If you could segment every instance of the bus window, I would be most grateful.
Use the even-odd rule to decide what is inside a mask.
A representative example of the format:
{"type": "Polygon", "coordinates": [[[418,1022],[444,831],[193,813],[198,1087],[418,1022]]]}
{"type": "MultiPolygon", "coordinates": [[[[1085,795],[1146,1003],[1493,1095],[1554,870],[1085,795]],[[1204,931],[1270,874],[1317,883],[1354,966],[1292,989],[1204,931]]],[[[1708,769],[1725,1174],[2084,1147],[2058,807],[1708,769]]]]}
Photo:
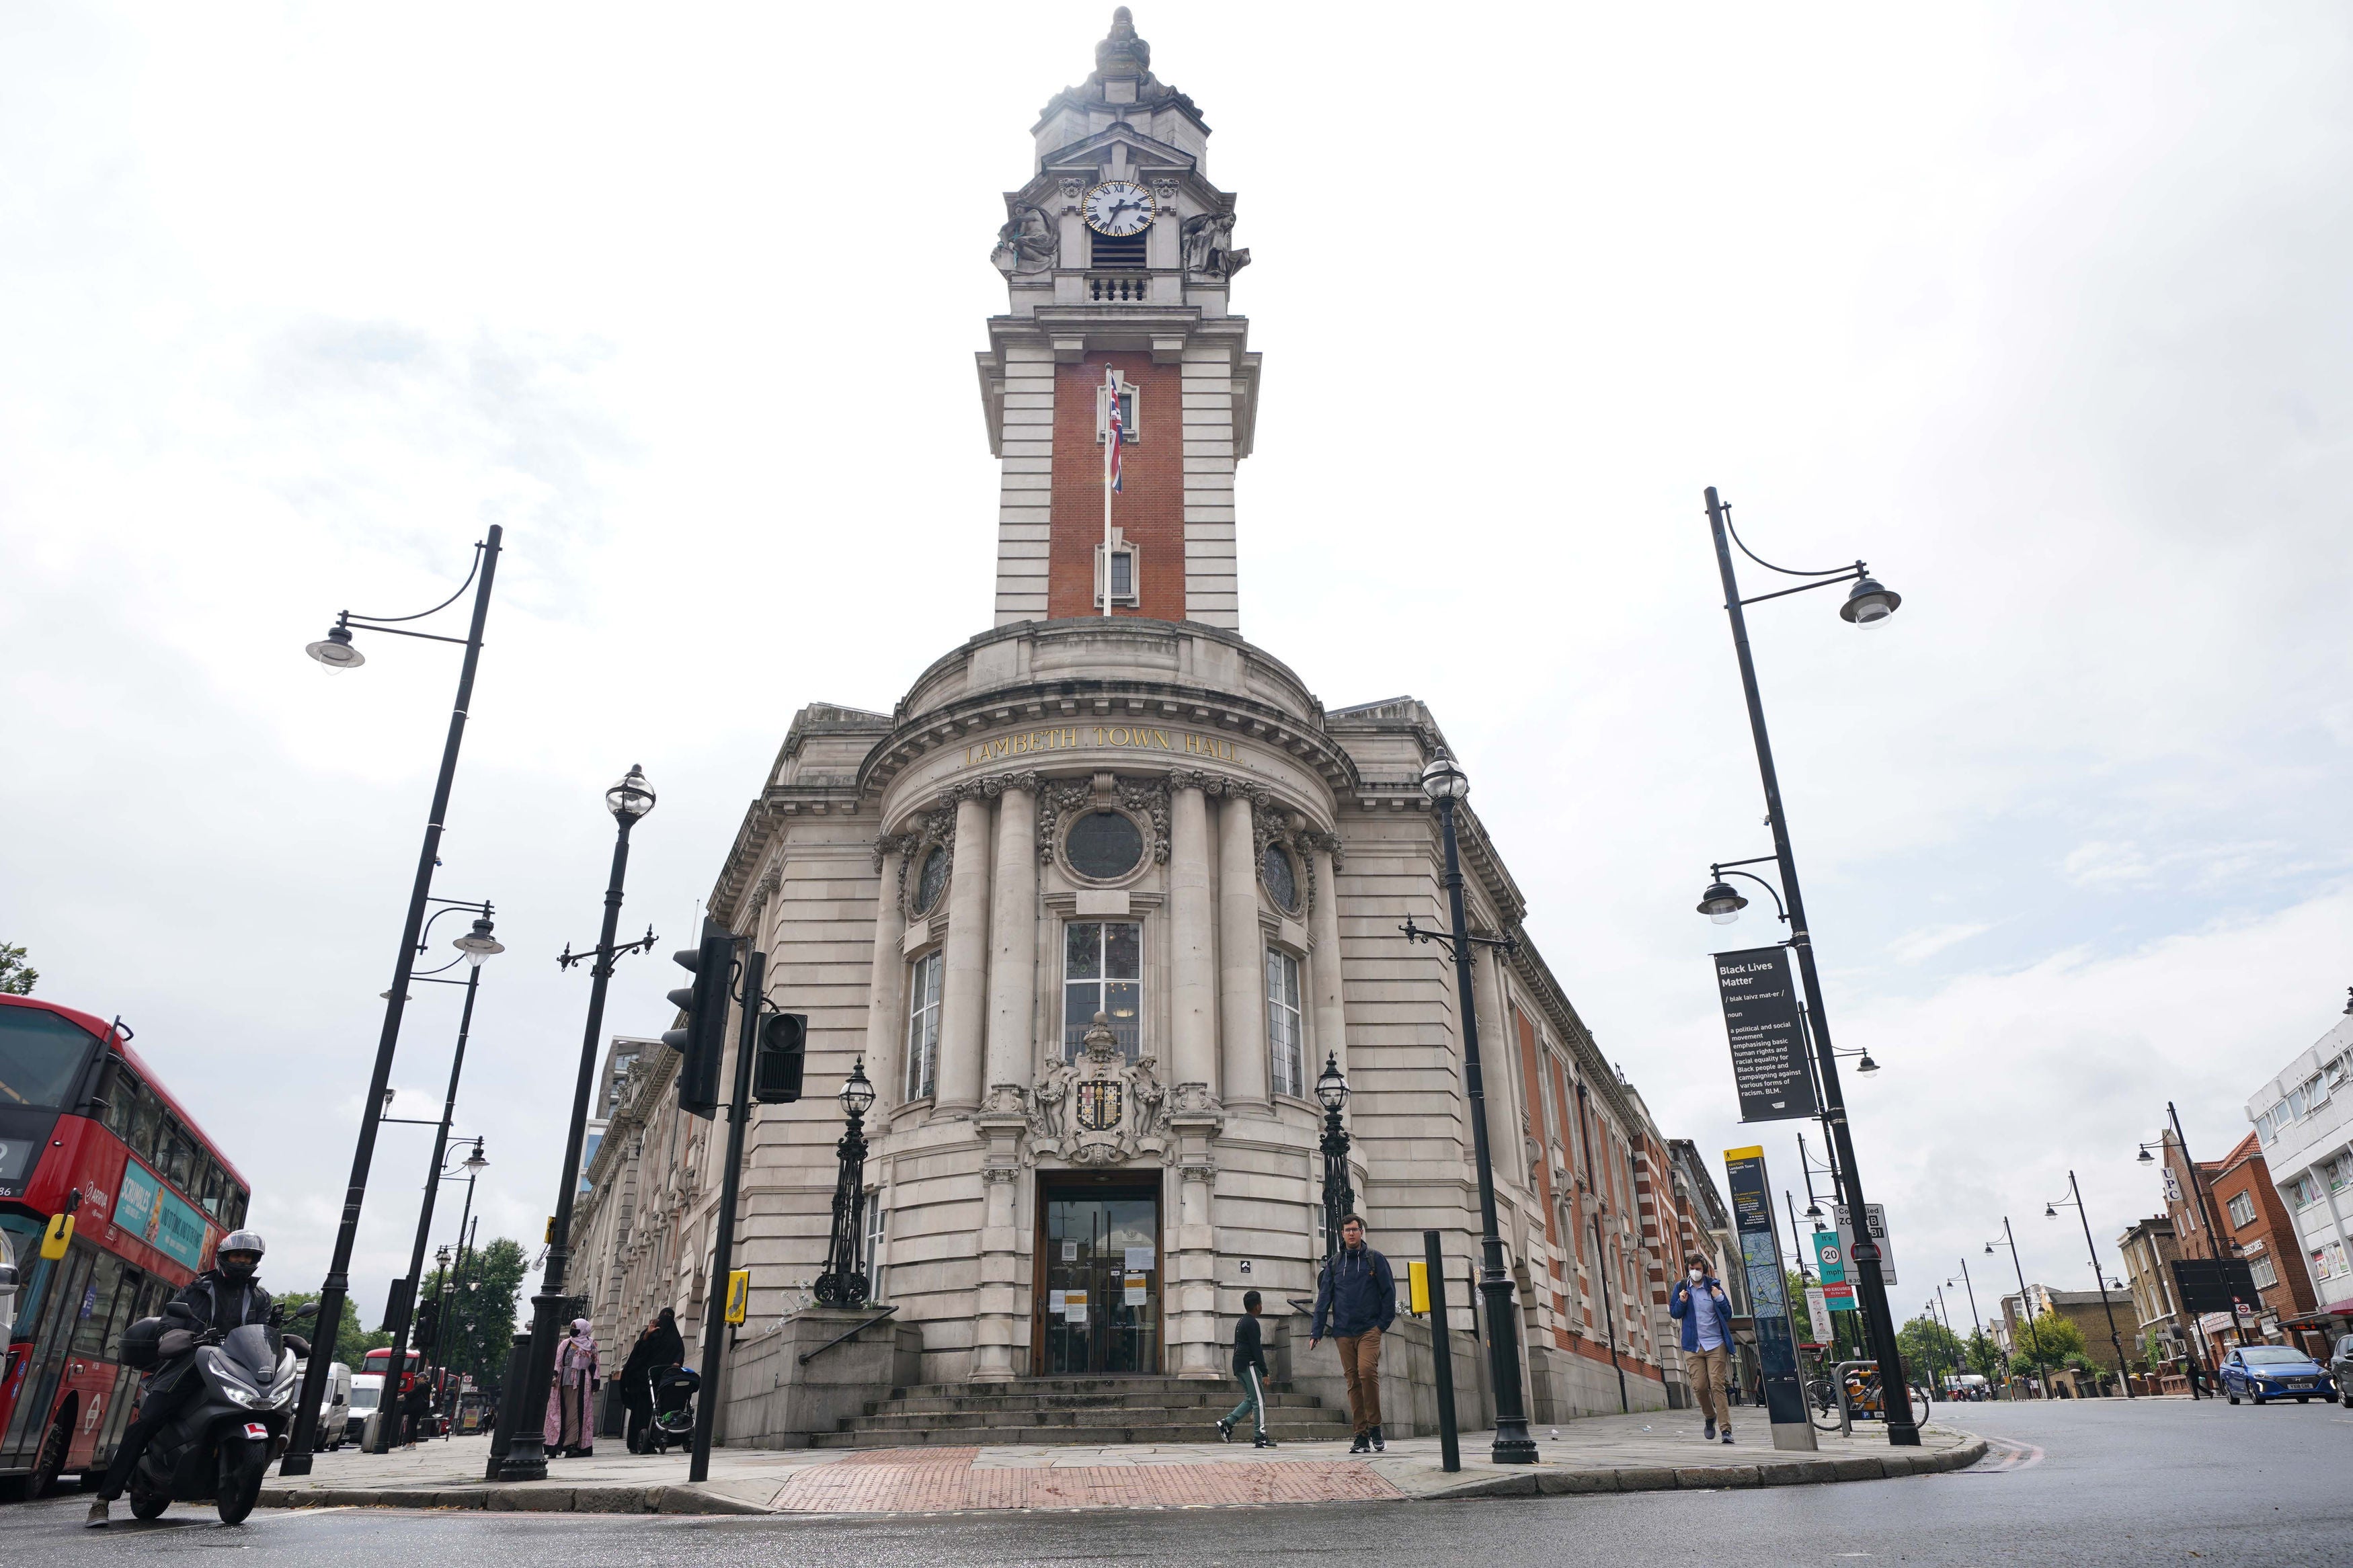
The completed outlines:
{"type": "Polygon", "coordinates": [[[164,1174],[169,1181],[185,1192],[189,1189],[195,1152],[193,1142],[176,1121],[167,1117],[164,1121],[164,1143],[161,1152],[164,1158],[164,1174]]]}
{"type": "Polygon", "coordinates": [[[224,1225],[230,1230],[243,1228],[247,1212],[248,1194],[244,1189],[232,1186],[226,1201],[227,1205],[223,1219],[224,1225]]]}
{"type": "Polygon", "coordinates": [[[76,1318],[70,1352],[79,1356],[98,1356],[106,1344],[108,1329],[125,1271],[122,1260],[111,1254],[100,1253],[79,1301],[72,1309],[76,1318]]]}
{"type": "Polygon", "coordinates": [[[118,1305],[100,1353],[107,1361],[119,1361],[121,1339],[128,1327],[141,1317],[152,1315],[145,1308],[151,1293],[153,1280],[126,1266],[117,1294],[118,1305]]]}
{"type": "Polygon", "coordinates": [[[109,1131],[128,1142],[133,1110],[139,1096],[139,1080],[119,1058],[111,1059],[100,1089],[100,1120],[109,1131]]]}
{"type": "Polygon", "coordinates": [[[154,1163],[162,1117],[160,1102],[153,1093],[142,1089],[137,1095],[132,1116],[132,1129],[128,1141],[133,1152],[150,1164],[154,1163]]]}
{"type": "Polygon", "coordinates": [[[220,1216],[222,1194],[227,1184],[222,1172],[211,1159],[199,1155],[202,1167],[200,1202],[205,1210],[216,1219],[220,1216]]]}
{"type": "Polygon", "coordinates": [[[84,1068],[97,1041],[78,1026],[40,1007],[0,1007],[0,1105],[62,1110],[78,1088],[84,1068]]]}

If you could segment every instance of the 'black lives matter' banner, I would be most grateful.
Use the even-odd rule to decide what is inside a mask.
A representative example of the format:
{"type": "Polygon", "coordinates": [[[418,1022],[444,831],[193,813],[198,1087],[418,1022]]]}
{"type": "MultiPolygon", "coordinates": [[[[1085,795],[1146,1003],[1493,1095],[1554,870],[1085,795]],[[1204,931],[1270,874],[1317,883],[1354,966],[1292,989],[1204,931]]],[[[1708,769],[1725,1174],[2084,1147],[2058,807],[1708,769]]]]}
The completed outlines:
{"type": "Polygon", "coordinates": [[[1742,1121],[1756,1121],[1810,1118],[1819,1113],[1806,1061],[1804,1032],[1789,954],[1780,946],[1713,955],[1731,1051],[1742,1121]]]}

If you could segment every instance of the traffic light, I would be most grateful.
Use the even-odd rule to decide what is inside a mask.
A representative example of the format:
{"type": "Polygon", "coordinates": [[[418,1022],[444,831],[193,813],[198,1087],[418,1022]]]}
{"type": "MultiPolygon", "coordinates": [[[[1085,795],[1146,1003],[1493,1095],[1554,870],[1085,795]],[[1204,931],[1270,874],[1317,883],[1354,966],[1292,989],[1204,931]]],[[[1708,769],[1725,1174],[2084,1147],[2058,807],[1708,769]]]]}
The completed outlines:
{"type": "Polygon", "coordinates": [[[802,1090],[807,1026],[807,1015],[782,1013],[770,1016],[762,1024],[754,1066],[753,1097],[762,1104],[791,1103],[799,1100],[802,1090]]]}
{"type": "Polygon", "coordinates": [[[437,1347],[440,1306],[438,1300],[427,1300],[417,1308],[415,1331],[412,1342],[421,1350],[431,1351],[437,1347]]]}
{"type": "Polygon", "coordinates": [[[735,939],[714,921],[706,921],[700,947],[673,953],[674,962],[695,975],[691,985],[670,991],[668,999],[685,1015],[681,1026],[664,1033],[662,1043],[684,1055],[677,1080],[680,1107],[707,1120],[713,1118],[718,1104],[735,939]]]}

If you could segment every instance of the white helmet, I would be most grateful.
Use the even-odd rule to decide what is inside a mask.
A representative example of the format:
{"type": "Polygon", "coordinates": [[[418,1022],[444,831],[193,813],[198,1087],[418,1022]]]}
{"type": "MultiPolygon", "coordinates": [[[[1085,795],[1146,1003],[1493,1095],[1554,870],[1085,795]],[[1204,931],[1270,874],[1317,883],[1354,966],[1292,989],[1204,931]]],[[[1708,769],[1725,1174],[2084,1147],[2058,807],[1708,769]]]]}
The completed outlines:
{"type": "Polygon", "coordinates": [[[266,1248],[262,1238],[258,1232],[241,1229],[227,1235],[215,1249],[216,1266],[225,1278],[241,1281],[251,1278],[266,1248]],[[231,1270],[226,1263],[225,1258],[231,1253],[251,1254],[255,1259],[254,1267],[231,1270]]]}

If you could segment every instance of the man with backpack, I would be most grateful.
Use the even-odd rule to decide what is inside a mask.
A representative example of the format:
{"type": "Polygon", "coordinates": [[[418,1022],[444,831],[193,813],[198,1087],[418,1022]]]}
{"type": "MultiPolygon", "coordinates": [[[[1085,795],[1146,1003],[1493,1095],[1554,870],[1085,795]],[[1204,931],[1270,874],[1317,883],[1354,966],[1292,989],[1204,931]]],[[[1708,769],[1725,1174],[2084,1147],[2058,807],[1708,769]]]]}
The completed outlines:
{"type": "Polygon", "coordinates": [[[1321,1272],[1310,1334],[1310,1351],[1328,1333],[1335,1339],[1345,1379],[1354,1431],[1351,1454],[1386,1451],[1379,1399],[1378,1363],[1381,1336],[1394,1322],[1397,1309],[1394,1278],[1387,1258],[1366,1245],[1365,1221],[1352,1213],[1341,1221],[1342,1246],[1326,1260],[1321,1272]]]}

